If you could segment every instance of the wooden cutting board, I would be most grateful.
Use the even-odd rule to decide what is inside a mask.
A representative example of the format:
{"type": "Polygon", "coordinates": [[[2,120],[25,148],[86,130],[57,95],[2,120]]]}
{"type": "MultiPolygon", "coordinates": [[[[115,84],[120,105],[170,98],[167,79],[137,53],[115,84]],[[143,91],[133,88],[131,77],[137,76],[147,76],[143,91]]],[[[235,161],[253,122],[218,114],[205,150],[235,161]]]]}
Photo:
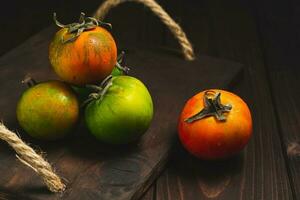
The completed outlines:
{"type": "Polygon", "coordinates": [[[61,141],[51,142],[40,142],[29,137],[19,127],[16,120],[15,111],[17,100],[26,87],[20,83],[24,76],[29,73],[35,78],[42,81],[56,78],[50,67],[48,59],[48,48],[49,42],[54,33],[55,29],[50,27],[36,35],[12,51],[3,56],[0,60],[0,82],[1,86],[0,95],[0,119],[12,130],[17,130],[23,140],[31,144],[35,149],[45,152],[50,163],[53,164],[58,174],[62,176],[67,182],[67,190],[62,194],[53,194],[48,191],[40,179],[33,171],[17,161],[13,152],[6,143],[0,141],[0,198],[9,199],[88,199],[121,200],[138,199],[159,174],[165,165],[177,139],[176,125],[179,114],[187,99],[202,90],[212,88],[227,88],[242,77],[242,66],[236,63],[206,56],[198,56],[196,61],[191,62],[185,61],[179,56],[169,50],[156,49],[152,51],[127,46],[126,55],[126,64],[131,67],[131,75],[136,77],[143,81],[148,88],[153,98],[155,109],[154,119],[147,133],[135,144],[119,146],[110,146],[96,141],[88,132],[82,122],[73,134],[61,141]]]}

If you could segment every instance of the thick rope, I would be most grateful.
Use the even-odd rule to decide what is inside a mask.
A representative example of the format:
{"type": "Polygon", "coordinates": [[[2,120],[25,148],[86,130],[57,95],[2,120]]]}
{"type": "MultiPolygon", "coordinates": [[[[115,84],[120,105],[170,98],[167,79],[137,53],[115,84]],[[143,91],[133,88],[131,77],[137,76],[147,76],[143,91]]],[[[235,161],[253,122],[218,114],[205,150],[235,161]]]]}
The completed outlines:
{"type": "Polygon", "coordinates": [[[17,154],[17,158],[24,164],[28,166],[41,176],[45,184],[46,184],[50,191],[55,192],[62,192],[64,191],[66,186],[64,184],[58,176],[57,176],[52,168],[48,162],[44,160],[42,156],[38,155],[33,149],[26,144],[13,132],[9,130],[1,123],[0,124],[0,139],[4,140],[5,141],[15,150],[17,154]]]}
{"type": "Polygon", "coordinates": [[[103,20],[106,15],[109,11],[111,9],[122,3],[127,2],[135,2],[143,4],[148,7],[149,7],[151,11],[153,11],[170,30],[172,33],[177,39],[178,40],[185,58],[187,60],[194,60],[195,57],[194,54],[193,48],[191,44],[187,38],[186,35],[181,28],[164,10],[158,3],[153,0],[106,0],[98,9],[95,14],[95,18],[100,19],[98,20],[103,20]]]}

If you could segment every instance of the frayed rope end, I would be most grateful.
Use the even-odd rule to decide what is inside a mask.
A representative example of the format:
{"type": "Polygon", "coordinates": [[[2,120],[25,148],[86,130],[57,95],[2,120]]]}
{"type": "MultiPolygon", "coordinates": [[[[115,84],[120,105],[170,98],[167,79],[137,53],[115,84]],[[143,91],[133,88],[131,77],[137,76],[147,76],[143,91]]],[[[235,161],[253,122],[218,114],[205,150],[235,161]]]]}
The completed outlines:
{"type": "Polygon", "coordinates": [[[287,149],[287,154],[289,157],[300,156],[300,146],[299,142],[292,142],[288,144],[287,149]]]}
{"type": "Polygon", "coordinates": [[[61,193],[65,191],[66,187],[66,185],[62,182],[61,178],[57,175],[56,174],[54,170],[48,162],[44,159],[42,155],[37,154],[34,150],[18,137],[16,133],[11,131],[5,127],[5,126],[1,120],[0,122],[0,140],[4,140],[5,141],[16,151],[17,157],[21,162],[22,163],[31,168],[38,174],[40,175],[44,182],[48,187],[50,191],[55,192],[59,192],[61,193]]]}

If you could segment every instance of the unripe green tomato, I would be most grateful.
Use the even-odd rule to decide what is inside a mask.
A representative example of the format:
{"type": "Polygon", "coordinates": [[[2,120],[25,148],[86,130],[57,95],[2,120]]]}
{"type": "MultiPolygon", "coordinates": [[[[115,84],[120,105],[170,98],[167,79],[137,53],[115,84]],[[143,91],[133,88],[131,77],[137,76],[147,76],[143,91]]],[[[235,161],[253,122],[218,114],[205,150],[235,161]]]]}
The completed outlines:
{"type": "Polygon", "coordinates": [[[112,144],[123,144],[131,142],[137,139],[144,134],[149,127],[153,116],[153,104],[152,99],[147,89],[143,83],[134,77],[126,76],[116,76],[111,79],[112,84],[104,95],[102,99],[99,98],[92,101],[88,104],[85,110],[85,118],[87,126],[90,131],[94,136],[101,141],[112,144]]]}
{"type": "Polygon", "coordinates": [[[79,115],[79,105],[76,96],[70,87],[64,83],[59,81],[49,81],[47,82],[40,83],[29,88],[23,93],[18,103],[16,111],[18,121],[21,127],[30,135],[35,138],[45,140],[53,140],[58,139],[63,137],[70,132],[76,123],[78,119],[79,115]]]}

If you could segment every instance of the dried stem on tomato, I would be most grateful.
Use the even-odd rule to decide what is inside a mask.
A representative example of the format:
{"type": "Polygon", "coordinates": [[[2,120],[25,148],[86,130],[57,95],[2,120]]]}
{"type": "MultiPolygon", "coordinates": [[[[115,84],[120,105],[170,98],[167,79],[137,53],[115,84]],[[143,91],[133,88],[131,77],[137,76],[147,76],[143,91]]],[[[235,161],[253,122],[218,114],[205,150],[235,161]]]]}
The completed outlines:
{"type": "Polygon", "coordinates": [[[90,94],[88,99],[82,103],[84,104],[80,105],[83,107],[89,103],[93,100],[98,99],[101,101],[109,88],[113,84],[112,81],[112,77],[113,76],[109,75],[101,82],[100,86],[94,85],[86,85],[87,88],[91,88],[91,89],[95,90],[95,92],[90,94]]]}
{"type": "Polygon", "coordinates": [[[111,24],[100,21],[95,18],[91,17],[85,17],[85,13],[81,12],[79,19],[79,22],[78,22],[67,24],[66,25],[59,22],[57,19],[56,13],[53,13],[53,19],[56,25],[61,28],[66,28],[68,29],[68,33],[72,34],[72,36],[63,42],[65,43],[74,41],[82,32],[96,28],[97,26],[101,26],[105,25],[111,27],[109,28],[113,28],[111,24]]]}
{"type": "Polygon", "coordinates": [[[27,85],[29,88],[35,86],[37,84],[36,80],[34,80],[31,76],[27,75],[26,75],[22,81],[23,84],[27,84],[27,85]]]}
{"type": "Polygon", "coordinates": [[[124,56],[125,58],[125,53],[123,50],[118,56],[117,58],[116,67],[120,70],[126,75],[129,73],[130,69],[130,68],[126,66],[122,66],[121,64],[123,61],[124,56]]]}
{"type": "Polygon", "coordinates": [[[190,117],[184,120],[186,121],[184,122],[191,123],[195,121],[200,120],[206,117],[213,116],[219,121],[226,121],[226,115],[225,117],[224,113],[229,113],[232,108],[233,107],[229,104],[223,105],[221,102],[221,93],[208,90],[204,93],[203,100],[204,108],[198,113],[193,116],[190,117]]]}

